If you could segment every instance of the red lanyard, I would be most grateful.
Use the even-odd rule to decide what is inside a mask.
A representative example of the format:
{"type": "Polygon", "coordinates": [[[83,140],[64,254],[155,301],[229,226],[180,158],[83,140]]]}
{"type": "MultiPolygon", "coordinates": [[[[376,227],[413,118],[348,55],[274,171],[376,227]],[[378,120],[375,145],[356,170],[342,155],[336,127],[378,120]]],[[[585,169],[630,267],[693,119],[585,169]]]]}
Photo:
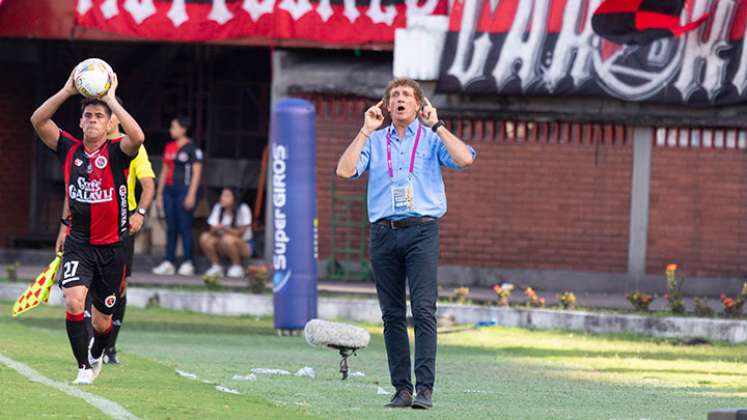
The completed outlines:
{"type": "MultiPolygon", "coordinates": [[[[391,179],[394,177],[393,170],[391,154],[391,129],[388,129],[387,134],[387,155],[388,173],[391,179]]],[[[418,146],[421,133],[421,127],[419,123],[411,158],[409,170],[409,174],[413,173],[415,157],[418,146]]]]}

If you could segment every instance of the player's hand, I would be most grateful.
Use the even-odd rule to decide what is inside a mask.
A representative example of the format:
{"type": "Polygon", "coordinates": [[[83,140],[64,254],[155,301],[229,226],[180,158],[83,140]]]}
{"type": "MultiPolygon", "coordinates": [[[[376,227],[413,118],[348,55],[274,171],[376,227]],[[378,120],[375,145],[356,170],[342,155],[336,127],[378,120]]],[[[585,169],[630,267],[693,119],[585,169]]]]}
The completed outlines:
{"type": "Polygon", "coordinates": [[[130,235],[134,235],[140,231],[144,223],[144,216],[138,213],[136,213],[129,217],[129,231],[130,235]]]}
{"type": "Polygon", "coordinates": [[[431,127],[439,121],[436,108],[432,106],[432,105],[428,99],[424,97],[424,105],[421,110],[419,115],[424,125],[431,127]]]}
{"type": "Polygon", "coordinates": [[[102,99],[108,104],[112,101],[116,102],[116,90],[118,86],[118,80],[116,72],[112,72],[110,76],[111,78],[111,85],[109,89],[102,99]]]}
{"type": "Polygon", "coordinates": [[[79,93],[75,86],[74,79],[75,68],[73,68],[62,90],[67,94],[71,96],[77,95],[79,93]]]}
{"type": "Polygon", "coordinates": [[[195,196],[193,195],[187,195],[183,203],[184,208],[188,211],[191,211],[195,206],[195,196]]]}
{"type": "Polygon", "coordinates": [[[384,104],[382,99],[375,105],[371,107],[365,112],[364,117],[364,123],[363,130],[369,134],[380,127],[384,121],[384,116],[382,108],[384,104]]]}
{"type": "Polygon", "coordinates": [[[66,232],[67,228],[61,227],[58,234],[55,245],[55,252],[63,252],[64,250],[64,244],[66,236],[66,232]]]}

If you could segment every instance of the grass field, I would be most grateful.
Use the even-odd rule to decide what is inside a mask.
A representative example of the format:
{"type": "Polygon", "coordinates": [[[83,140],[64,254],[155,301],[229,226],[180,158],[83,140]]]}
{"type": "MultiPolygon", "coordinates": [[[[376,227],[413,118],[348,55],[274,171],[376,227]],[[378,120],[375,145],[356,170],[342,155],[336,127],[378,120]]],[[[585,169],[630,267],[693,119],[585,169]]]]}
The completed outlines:
{"type": "MultiPolygon", "coordinates": [[[[502,419],[704,419],[709,408],[747,406],[747,346],[721,345],[690,346],[629,336],[605,336],[533,331],[497,327],[440,335],[434,409],[424,412],[381,408],[390,396],[377,394],[379,386],[390,392],[381,328],[371,325],[372,345],[351,359],[351,370],[366,373],[343,382],[337,372],[339,359],[333,350],[309,347],[300,337],[275,337],[270,319],[220,317],[158,309],[137,310],[129,307],[120,342],[122,366],[106,366],[94,386],[81,388],[119,404],[140,418],[166,419],[207,418],[407,418],[502,419]],[[258,374],[256,381],[233,380],[234,375],[248,375],[252,368],[276,368],[292,372],[286,376],[258,374]],[[306,366],[314,368],[316,378],[299,377],[292,374],[306,366]],[[197,379],[178,376],[176,369],[197,375],[197,379]],[[216,385],[238,391],[238,395],[217,391],[216,385]]],[[[64,330],[64,313],[62,307],[41,307],[18,319],[10,319],[10,303],[1,303],[0,312],[0,354],[26,364],[52,380],[69,383],[75,376],[75,367],[64,330]]],[[[0,418],[106,418],[105,414],[77,398],[29,380],[0,363],[0,418]]]]}

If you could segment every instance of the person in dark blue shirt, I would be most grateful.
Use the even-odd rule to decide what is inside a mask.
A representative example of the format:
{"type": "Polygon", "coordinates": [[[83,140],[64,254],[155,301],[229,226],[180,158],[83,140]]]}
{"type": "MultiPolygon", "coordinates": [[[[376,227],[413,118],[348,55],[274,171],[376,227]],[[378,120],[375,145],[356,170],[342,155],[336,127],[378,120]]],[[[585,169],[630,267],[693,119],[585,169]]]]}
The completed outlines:
{"type": "Polygon", "coordinates": [[[339,160],[336,174],[345,179],[357,178],[368,170],[368,212],[371,225],[369,254],[384,324],[384,334],[391,380],[396,392],[387,407],[431,408],[432,392],[435,380],[437,275],[439,251],[439,234],[438,219],[446,213],[447,204],[441,168],[445,167],[457,170],[470,166],[476,158],[476,152],[448,130],[416,81],[408,79],[395,79],[388,84],[383,99],[365,112],[363,126],[339,160]],[[415,330],[415,372],[417,397],[413,400],[410,353],[406,319],[406,280],[409,287],[415,330]],[[392,124],[382,128],[385,110],[391,115],[392,124]]]}

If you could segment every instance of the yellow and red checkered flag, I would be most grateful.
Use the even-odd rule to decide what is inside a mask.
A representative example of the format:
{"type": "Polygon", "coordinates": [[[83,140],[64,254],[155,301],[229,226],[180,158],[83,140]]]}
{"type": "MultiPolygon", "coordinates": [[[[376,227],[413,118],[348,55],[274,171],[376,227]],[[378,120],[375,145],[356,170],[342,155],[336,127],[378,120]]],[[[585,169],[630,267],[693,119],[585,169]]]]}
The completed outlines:
{"type": "Polygon", "coordinates": [[[28,287],[18,299],[12,309],[12,316],[15,317],[38,306],[41,302],[48,303],[50,290],[55,281],[56,277],[62,258],[62,253],[58,253],[55,259],[51,262],[46,270],[39,274],[32,284],[28,287]]]}

